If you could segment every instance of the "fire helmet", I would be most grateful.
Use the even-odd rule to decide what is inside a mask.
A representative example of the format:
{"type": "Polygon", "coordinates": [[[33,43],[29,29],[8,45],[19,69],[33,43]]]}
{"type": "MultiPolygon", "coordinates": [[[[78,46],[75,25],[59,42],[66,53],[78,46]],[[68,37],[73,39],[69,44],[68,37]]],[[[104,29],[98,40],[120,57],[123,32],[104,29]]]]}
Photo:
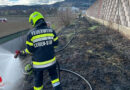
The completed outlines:
{"type": "Polygon", "coordinates": [[[40,19],[44,19],[44,16],[39,12],[36,11],[32,13],[29,18],[29,23],[33,24],[31,25],[34,26],[35,26],[37,21],[40,19]]]}

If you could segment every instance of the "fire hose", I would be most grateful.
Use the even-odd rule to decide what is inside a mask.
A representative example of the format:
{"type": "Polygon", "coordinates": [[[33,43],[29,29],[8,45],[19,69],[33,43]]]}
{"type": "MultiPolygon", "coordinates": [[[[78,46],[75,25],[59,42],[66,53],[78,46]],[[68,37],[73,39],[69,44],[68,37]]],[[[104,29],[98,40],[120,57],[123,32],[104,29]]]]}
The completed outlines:
{"type": "MultiPolygon", "coordinates": [[[[60,68],[60,65],[58,61],[57,62],[57,68],[59,77],[60,79],[60,72],[62,71],[70,73],[77,76],[78,77],[85,81],[85,83],[89,86],[90,90],[92,90],[92,87],[88,80],[87,81],[84,77],[77,73],[67,69],[60,68]]],[[[76,32],[76,27],[75,27],[73,36],[70,40],[63,48],[56,51],[57,54],[58,52],[62,51],[67,48],[72,41],[73,40],[75,39],[77,33],[76,32]]],[[[59,35],[62,35],[60,34],[64,32],[62,32],[61,31],[59,35]]],[[[78,27],[78,26],[77,25],[77,27],[78,27]]],[[[63,30],[64,30],[64,29],[63,28],[63,30]]]]}

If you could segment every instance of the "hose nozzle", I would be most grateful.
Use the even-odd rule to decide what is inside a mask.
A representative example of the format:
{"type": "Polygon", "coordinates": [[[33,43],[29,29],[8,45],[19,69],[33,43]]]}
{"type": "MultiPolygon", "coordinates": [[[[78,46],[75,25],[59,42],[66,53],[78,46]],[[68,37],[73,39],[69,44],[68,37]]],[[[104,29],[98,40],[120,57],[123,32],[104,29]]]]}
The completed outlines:
{"type": "Polygon", "coordinates": [[[16,49],[14,58],[17,58],[20,53],[20,52],[21,51],[17,50],[16,49]]]}

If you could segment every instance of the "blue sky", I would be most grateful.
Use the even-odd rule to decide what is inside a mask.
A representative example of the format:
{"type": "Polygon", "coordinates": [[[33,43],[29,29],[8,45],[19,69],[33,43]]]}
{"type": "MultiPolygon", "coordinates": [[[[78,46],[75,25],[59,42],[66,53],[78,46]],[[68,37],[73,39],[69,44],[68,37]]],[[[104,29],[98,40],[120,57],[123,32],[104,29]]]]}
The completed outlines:
{"type": "Polygon", "coordinates": [[[63,0],[0,0],[0,5],[29,5],[42,4],[51,4],[61,1],[65,1],[63,0]]]}

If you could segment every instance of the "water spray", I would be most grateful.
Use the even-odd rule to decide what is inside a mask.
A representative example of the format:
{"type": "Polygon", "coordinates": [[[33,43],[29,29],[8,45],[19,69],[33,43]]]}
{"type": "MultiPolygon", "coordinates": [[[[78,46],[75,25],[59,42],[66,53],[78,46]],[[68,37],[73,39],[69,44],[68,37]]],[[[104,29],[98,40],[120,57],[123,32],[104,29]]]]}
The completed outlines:
{"type": "Polygon", "coordinates": [[[21,86],[20,88],[17,86],[20,86],[22,82],[23,78],[22,68],[22,64],[19,58],[17,58],[20,53],[21,52],[17,50],[15,53],[15,57],[14,54],[9,51],[6,50],[1,47],[0,48],[0,55],[1,59],[0,64],[0,90],[23,90],[21,86]]]}
{"type": "Polygon", "coordinates": [[[0,89],[4,87],[4,85],[2,77],[0,75],[0,89]]]}

